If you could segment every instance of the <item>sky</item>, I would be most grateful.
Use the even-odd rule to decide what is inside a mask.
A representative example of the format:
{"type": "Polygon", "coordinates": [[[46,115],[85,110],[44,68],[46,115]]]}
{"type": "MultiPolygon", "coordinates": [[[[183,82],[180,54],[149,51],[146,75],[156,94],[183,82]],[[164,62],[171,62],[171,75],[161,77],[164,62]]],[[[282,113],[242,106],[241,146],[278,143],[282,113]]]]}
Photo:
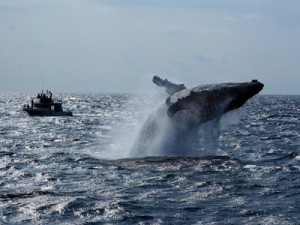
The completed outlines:
{"type": "Polygon", "coordinates": [[[47,89],[53,92],[113,93],[136,92],[152,92],[157,90],[152,81],[152,76],[157,75],[175,82],[182,83],[189,87],[205,84],[229,82],[246,82],[256,79],[266,84],[262,94],[300,94],[300,0],[294,0],[95,0],[0,0],[0,92],[36,92],[47,89]]]}

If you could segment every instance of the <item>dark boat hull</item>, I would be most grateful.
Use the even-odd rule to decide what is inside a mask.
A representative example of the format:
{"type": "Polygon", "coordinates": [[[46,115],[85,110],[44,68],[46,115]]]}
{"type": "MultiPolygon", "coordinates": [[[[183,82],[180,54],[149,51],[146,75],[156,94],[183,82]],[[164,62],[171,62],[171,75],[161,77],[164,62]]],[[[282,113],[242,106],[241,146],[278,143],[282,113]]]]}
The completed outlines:
{"type": "Polygon", "coordinates": [[[24,108],[23,110],[29,114],[31,116],[73,116],[72,113],[73,112],[67,111],[57,111],[42,109],[30,109],[24,108]]]}

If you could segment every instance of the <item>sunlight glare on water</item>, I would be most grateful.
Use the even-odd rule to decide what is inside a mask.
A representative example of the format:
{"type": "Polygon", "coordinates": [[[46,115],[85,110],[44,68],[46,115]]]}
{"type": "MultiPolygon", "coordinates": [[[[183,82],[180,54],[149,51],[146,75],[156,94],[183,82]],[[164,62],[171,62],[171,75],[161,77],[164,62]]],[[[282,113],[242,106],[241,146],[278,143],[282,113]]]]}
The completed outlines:
{"type": "Polygon", "coordinates": [[[134,158],[126,158],[130,147],[141,125],[155,106],[164,100],[163,96],[124,94],[69,94],[63,95],[64,108],[73,111],[74,117],[30,117],[22,111],[22,105],[30,100],[26,94],[0,93],[0,177],[0,224],[81,224],[98,223],[131,224],[143,223],[158,224],[297,224],[299,220],[300,202],[299,186],[300,180],[300,163],[299,152],[300,140],[299,127],[300,123],[299,96],[257,96],[247,102],[243,108],[222,119],[216,146],[216,154],[196,156],[169,156],[134,158]]]}

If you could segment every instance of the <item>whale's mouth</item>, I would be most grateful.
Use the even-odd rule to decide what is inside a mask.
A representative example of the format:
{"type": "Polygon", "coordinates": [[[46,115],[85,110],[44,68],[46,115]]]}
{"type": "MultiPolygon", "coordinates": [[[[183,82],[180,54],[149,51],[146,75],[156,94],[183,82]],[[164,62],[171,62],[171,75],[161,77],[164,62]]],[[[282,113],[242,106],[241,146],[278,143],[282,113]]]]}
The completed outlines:
{"type": "Polygon", "coordinates": [[[264,86],[265,85],[256,80],[252,80],[251,82],[247,83],[244,84],[235,88],[234,89],[235,94],[233,94],[233,96],[226,110],[226,112],[236,109],[244,105],[246,101],[247,101],[251,98],[257,94],[263,89],[264,86]]]}

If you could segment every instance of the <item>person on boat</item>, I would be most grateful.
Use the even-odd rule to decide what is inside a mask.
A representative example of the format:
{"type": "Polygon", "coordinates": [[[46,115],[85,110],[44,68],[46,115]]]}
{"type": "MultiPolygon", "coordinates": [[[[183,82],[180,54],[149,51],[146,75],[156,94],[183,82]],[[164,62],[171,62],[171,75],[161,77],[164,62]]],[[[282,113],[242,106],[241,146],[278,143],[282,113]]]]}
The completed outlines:
{"type": "Polygon", "coordinates": [[[34,101],[32,98],[31,103],[31,107],[33,110],[34,101]]]}

